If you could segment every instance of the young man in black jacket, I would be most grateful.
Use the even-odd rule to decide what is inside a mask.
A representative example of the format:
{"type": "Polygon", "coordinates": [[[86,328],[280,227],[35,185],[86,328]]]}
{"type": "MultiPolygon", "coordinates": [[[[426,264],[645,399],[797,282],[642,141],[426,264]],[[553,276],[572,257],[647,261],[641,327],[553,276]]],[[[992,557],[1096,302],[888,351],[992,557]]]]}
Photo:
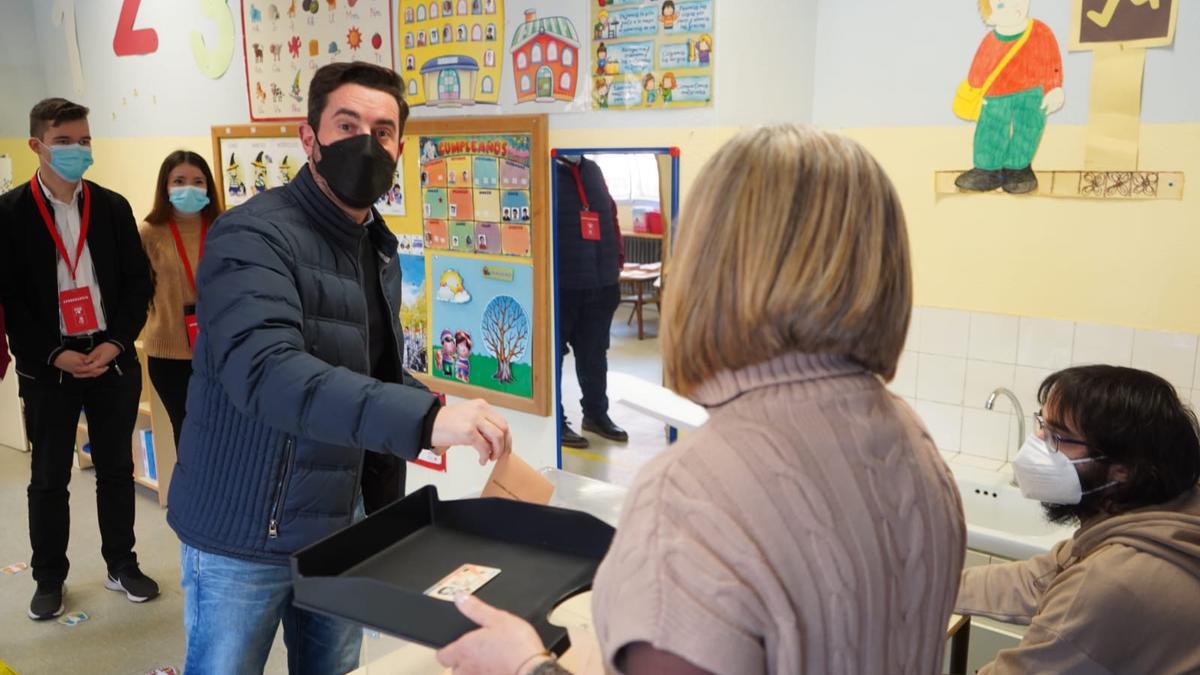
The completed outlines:
{"type": "Polygon", "coordinates": [[[92,162],[90,132],[86,108],[58,97],[39,102],[30,113],[30,149],[39,157],[39,169],[30,181],[0,197],[0,288],[32,452],[32,478],[27,492],[33,575],[38,587],[27,614],[37,621],[62,614],[70,522],[68,495],[77,427],[82,409],[86,411],[91,455],[96,471],[98,516],[109,589],[125,593],[132,602],[143,602],[158,595],[158,585],[140,572],[134,550],[134,494],[131,439],[137,415],[143,377],[133,344],[145,321],[154,286],[130,206],[122,196],[81,178],[92,162]]]}

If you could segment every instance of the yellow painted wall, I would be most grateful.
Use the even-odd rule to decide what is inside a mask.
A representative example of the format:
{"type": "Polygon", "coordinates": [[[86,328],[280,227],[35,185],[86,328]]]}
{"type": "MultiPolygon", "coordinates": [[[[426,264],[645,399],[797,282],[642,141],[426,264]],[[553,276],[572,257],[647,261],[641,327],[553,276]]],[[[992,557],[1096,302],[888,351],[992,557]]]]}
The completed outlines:
{"type": "MultiPolygon", "coordinates": [[[[917,304],[1125,325],[1152,329],[1200,332],[1200,155],[1200,124],[1147,125],[1142,128],[1141,167],[1184,172],[1188,183],[1183,201],[1116,202],[982,195],[938,197],[933,192],[933,172],[962,167],[969,152],[972,130],[967,127],[917,127],[846,130],[879,158],[895,182],[905,204],[913,246],[917,304]]],[[[148,210],[159,160],[181,146],[209,155],[212,147],[208,137],[95,140],[96,163],[88,177],[127,195],[139,217],[148,210]]],[[[697,129],[552,130],[551,147],[674,146],[681,147],[681,186],[684,197],[702,166],[738,129],[726,127],[697,129]]],[[[1076,169],[1083,166],[1084,126],[1052,126],[1035,163],[1039,169],[1076,169]]],[[[32,174],[34,162],[22,139],[0,139],[0,152],[13,156],[15,181],[32,174]]]]}

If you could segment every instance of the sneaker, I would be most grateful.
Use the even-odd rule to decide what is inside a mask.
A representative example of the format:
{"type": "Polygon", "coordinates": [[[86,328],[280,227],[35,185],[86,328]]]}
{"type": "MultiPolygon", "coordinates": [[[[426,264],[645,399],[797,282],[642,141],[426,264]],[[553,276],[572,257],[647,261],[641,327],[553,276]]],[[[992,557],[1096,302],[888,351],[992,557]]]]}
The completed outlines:
{"type": "Polygon", "coordinates": [[[956,179],[955,184],[960,190],[979,192],[987,192],[998,189],[1005,185],[1005,170],[987,170],[974,168],[962,174],[956,179]]]}
{"type": "Polygon", "coordinates": [[[124,592],[131,602],[140,603],[156,597],[159,593],[159,588],[156,582],[145,575],[136,566],[118,572],[115,576],[110,573],[107,577],[105,584],[106,588],[113,591],[124,592]]]}
{"type": "Polygon", "coordinates": [[[63,600],[66,588],[64,583],[54,583],[40,582],[32,599],[28,613],[29,618],[37,621],[50,619],[61,615],[64,610],[63,600]]]}
{"type": "Polygon", "coordinates": [[[623,443],[628,442],[628,436],[627,432],[615,424],[607,414],[602,417],[596,418],[589,418],[585,417],[582,424],[582,430],[589,432],[594,433],[612,441],[623,443]]]}
{"type": "Polygon", "coordinates": [[[1009,170],[1005,170],[1005,177],[1003,187],[1004,191],[1011,194],[1024,194],[1036,191],[1038,187],[1038,181],[1035,173],[1029,165],[1023,169],[1009,170]]]}
{"type": "Polygon", "coordinates": [[[589,441],[585,438],[574,431],[569,424],[563,423],[561,432],[562,438],[562,446],[574,448],[585,448],[589,447],[589,441]]]}

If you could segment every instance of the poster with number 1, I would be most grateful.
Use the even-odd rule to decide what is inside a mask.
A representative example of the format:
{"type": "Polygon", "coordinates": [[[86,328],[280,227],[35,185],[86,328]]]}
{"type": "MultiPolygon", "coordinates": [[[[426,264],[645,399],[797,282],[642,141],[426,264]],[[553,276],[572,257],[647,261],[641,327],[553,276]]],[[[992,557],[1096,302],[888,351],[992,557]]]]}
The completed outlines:
{"type": "Polygon", "coordinates": [[[391,0],[242,0],[242,23],[250,116],[253,121],[299,119],[306,116],[308,87],[313,74],[320,67],[334,62],[363,61],[394,68],[391,0]]]}

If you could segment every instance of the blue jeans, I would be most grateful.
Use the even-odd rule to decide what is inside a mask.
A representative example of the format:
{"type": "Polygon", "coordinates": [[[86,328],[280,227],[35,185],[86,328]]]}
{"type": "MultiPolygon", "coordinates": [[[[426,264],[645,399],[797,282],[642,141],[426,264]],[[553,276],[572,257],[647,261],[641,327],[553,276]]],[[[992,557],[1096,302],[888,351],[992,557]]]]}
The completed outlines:
{"type": "Polygon", "coordinates": [[[261,564],[204,552],[181,543],[181,583],[184,593],[184,620],[187,652],[184,672],[190,675],[233,675],[262,673],[281,620],[283,624],[289,674],[342,675],[358,667],[363,628],[355,624],[302,610],[292,606],[293,594],[290,567],[261,564]]]}

